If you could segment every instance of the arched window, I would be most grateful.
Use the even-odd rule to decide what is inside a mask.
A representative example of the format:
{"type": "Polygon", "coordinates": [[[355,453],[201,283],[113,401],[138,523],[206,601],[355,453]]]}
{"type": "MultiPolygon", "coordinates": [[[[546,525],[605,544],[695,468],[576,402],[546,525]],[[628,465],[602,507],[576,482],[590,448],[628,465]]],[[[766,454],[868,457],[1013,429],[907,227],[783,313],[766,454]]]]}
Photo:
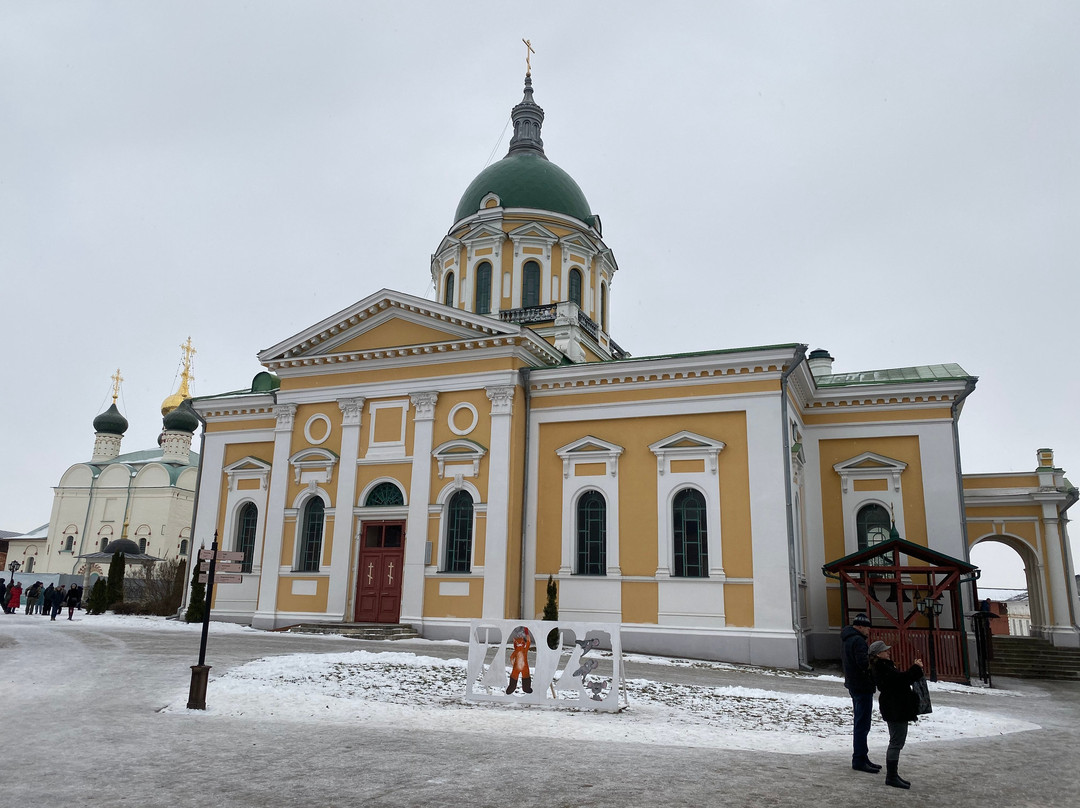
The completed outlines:
{"type": "Polygon", "coordinates": [[[607,307],[607,285],[602,283],[600,289],[600,300],[599,317],[601,330],[607,331],[607,323],[606,319],[607,307]]]}
{"type": "Polygon", "coordinates": [[[446,277],[444,291],[444,304],[452,307],[455,303],[455,294],[454,296],[455,278],[453,272],[449,272],[446,277]]]}
{"type": "Polygon", "coordinates": [[[106,548],[108,543],[108,539],[106,538],[102,538],[100,544],[100,551],[103,552],[106,548]]]}
{"type": "Polygon", "coordinates": [[[576,575],[606,575],[606,501],[600,492],[592,490],[583,494],[578,500],[576,516],[577,552],[576,575]]]}
{"type": "Polygon", "coordinates": [[[462,490],[454,494],[448,503],[446,545],[446,561],[445,572],[469,572],[471,567],[472,532],[473,528],[473,499],[467,491],[462,490]]]}
{"type": "Polygon", "coordinates": [[[72,552],[74,543],[74,536],[67,536],[64,549],[68,552],[72,552]]]}
{"type": "Polygon", "coordinates": [[[145,554],[147,546],[147,540],[144,538],[139,538],[139,550],[141,554],[145,554]]]}
{"type": "Polygon", "coordinates": [[[311,497],[305,506],[303,518],[298,570],[305,572],[316,572],[320,569],[321,549],[324,519],[324,505],[320,497],[311,497]]]}
{"type": "Polygon", "coordinates": [[[675,496],[673,502],[673,515],[674,577],[708,577],[707,517],[705,500],[702,494],[695,489],[686,488],[680,491],[675,496]]]}
{"type": "Polygon", "coordinates": [[[862,550],[879,543],[888,540],[890,536],[891,520],[889,512],[881,505],[874,503],[862,507],[858,512],[856,520],[858,543],[858,549],[862,550]]]}
{"type": "Polygon", "coordinates": [[[236,551],[243,552],[242,573],[251,573],[252,569],[258,517],[257,505],[249,501],[241,508],[237,522],[237,528],[234,547],[236,551]]]}
{"type": "Polygon", "coordinates": [[[540,305],[540,288],[541,276],[540,267],[538,263],[534,261],[527,261],[523,267],[523,274],[522,307],[532,307],[540,305]]]}
{"type": "Polygon", "coordinates": [[[568,291],[569,300],[582,307],[582,275],[579,269],[573,268],[569,272],[568,291]]]}
{"type": "Polygon", "coordinates": [[[35,559],[32,555],[27,560],[24,572],[29,573],[33,572],[35,559]]]}
{"type": "Polygon", "coordinates": [[[364,507],[385,507],[402,506],[404,503],[403,496],[399,488],[394,484],[390,482],[384,482],[375,486],[368,494],[364,503],[364,507]]]}
{"type": "Polygon", "coordinates": [[[491,264],[485,261],[481,263],[476,267],[475,298],[474,308],[476,313],[481,314],[489,314],[491,311],[491,289],[492,271],[491,264]]]}
{"type": "Polygon", "coordinates": [[[185,539],[180,542],[179,553],[181,555],[188,555],[188,541],[185,539]]]}

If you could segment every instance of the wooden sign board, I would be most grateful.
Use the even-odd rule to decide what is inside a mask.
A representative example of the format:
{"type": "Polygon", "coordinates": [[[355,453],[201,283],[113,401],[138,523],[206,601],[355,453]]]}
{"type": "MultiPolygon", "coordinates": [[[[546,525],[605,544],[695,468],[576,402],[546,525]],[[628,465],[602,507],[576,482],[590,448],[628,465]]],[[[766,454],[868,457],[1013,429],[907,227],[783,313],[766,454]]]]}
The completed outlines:
{"type": "Polygon", "coordinates": [[[217,559],[219,562],[226,561],[244,561],[244,551],[227,551],[219,550],[217,554],[217,559]]]}
{"type": "MultiPolygon", "coordinates": [[[[242,572],[243,563],[237,562],[224,562],[218,561],[215,568],[216,573],[238,573],[242,572]]],[[[210,562],[204,561],[199,565],[200,572],[209,572],[210,566],[210,562]]]]}
{"type": "MultiPolygon", "coordinates": [[[[215,585],[219,584],[238,583],[242,582],[242,575],[232,575],[234,574],[219,575],[215,574],[215,585]]],[[[208,574],[200,574],[197,582],[204,584],[208,583],[208,574]]]]}
{"type": "Polygon", "coordinates": [[[214,555],[212,550],[207,549],[203,549],[199,551],[198,556],[200,560],[209,560],[213,559],[214,555]]]}

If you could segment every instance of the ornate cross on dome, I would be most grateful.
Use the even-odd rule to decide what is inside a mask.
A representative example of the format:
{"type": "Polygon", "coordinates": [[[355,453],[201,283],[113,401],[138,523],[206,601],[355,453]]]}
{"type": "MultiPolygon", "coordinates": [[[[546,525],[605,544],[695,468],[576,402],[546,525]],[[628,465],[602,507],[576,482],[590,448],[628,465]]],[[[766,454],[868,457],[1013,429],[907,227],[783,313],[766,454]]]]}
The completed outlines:
{"type": "Polygon", "coordinates": [[[181,374],[181,381],[178,393],[185,398],[190,397],[189,383],[193,375],[191,370],[192,358],[197,351],[192,344],[190,335],[184,344],[180,346],[184,352],[183,367],[181,374]]]}
{"type": "Polygon", "coordinates": [[[113,382],[113,390],[112,395],[113,403],[116,403],[119,393],[120,383],[124,380],[120,373],[120,369],[118,368],[115,374],[111,378],[113,382]]]}
{"type": "Polygon", "coordinates": [[[530,54],[535,54],[535,51],[531,45],[530,40],[522,38],[522,42],[527,46],[526,60],[527,64],[527,70],[526,75],[531,77],[531,69],[530,54]]]}

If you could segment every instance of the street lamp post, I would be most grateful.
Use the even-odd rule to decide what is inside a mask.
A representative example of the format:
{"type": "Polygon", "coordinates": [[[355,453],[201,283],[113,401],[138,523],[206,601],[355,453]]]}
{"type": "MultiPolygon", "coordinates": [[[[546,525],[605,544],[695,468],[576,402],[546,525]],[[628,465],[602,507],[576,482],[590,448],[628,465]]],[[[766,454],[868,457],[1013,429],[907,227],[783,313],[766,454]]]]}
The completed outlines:
{"type": "Polygon", "coordinates": [[[8,568],[11,574],[9,581],[9,587],[13,582],[13,577],[15,573],[19,570],[21,566],[20,562],[16,560],[12,560],[9,565],[8,568]]]}
{"type": "Polygon", "coordinates": [[[927,617],[929,624],[929,651],[930,677],[931,681],[937,681],[936,668],[936,653],[934,637],[934,633],[936,617],[941,614],[943,606],[938,600],[927,597],[918,600],[916,605],[920,613],[927,617]]]}

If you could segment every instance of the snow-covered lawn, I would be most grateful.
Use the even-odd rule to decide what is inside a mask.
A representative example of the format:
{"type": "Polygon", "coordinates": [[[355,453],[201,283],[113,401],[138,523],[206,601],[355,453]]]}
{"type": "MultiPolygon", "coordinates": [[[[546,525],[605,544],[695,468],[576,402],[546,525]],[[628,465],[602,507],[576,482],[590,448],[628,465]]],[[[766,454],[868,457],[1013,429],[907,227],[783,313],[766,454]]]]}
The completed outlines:
{"type": "MultiPolygon", "coordinates": [[[[633,664],[658,664],[736,670],[740,665],[626,655],[628,708],[620,713],[595,713],[524,705],[478,704],[465,701],[466,660],[445,659],[408,652],[374,652],[358,650],[339,653],[300,653],[258,659],[209,679],[206,711],[187,710],[187,691],[174,693],[162,714],[257,720],[363,722],[365,726],[576,739],[765,751],[796,754],[850,750],[851,704],[838,678],[779,672],[776,676],[833,683],[837,694],[796,693],[760,688],[675,684],[634,677],[633,664]]],[[[911,727],[908,744],[995,735],[1038,729],[1037,725],[995,713],[986,693],[1007,698],[1008,692],[937,683],[931,689],[972,695],[972,709],[940,706],[911,727]]],[[[200,626],[156,618],[104,615],[85,619],[112,628],[199,632],[200,626]]],[[[888,731],[875,714],[870,748],[883,754],[888,731]]],[[[210,638],[255,630],[230,624],[213,623],[210,638]]]]}

